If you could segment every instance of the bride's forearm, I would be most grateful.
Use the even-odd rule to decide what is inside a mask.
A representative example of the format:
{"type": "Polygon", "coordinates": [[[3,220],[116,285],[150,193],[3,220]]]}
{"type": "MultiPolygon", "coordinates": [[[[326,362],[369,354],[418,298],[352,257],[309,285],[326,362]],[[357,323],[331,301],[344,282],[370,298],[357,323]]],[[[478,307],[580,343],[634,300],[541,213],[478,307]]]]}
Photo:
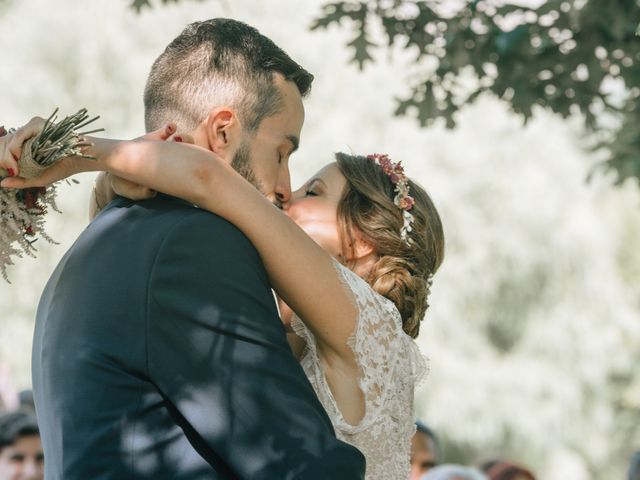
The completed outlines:
{"type": "MultiPolygon", "coordinates": [[[[103,170],[114,175],[170,195],[182,198],[196,204],[200,204],[204,198],[212,197],[211,187],[223,184],[226,177],[235,174],[231,167],[223,163],[211,152],[196,146],[160,141],[122,141],[96,138],[91,140],[93,146],[84,152],[97,158],[95,170],[103,170]]],[[[216,187],[214,194],[216,206],[213,212],[225,216],[222,210],[226,205],[227,194],[216,187]]]]}

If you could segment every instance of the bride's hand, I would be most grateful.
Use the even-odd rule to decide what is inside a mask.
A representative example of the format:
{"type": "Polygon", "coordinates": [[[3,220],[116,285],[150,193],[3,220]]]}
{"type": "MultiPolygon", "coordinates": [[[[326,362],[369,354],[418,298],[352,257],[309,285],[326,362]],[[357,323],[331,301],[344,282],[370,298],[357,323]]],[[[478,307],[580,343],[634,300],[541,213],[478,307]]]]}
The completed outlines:
{"type": "Polygon", "coordinates": [[[7,134],[3,127],[0,127],[0,176],[6,176],[13,177],[19,175],[19,168],[18,161],[22,153],[22,149],[25,142],[39,134],[42,130],[45,124],[45,120],[40,117],[33,117],[28,123],[11,134],[7,134]]]}
{"type": "MultiPolygon", "coordinates": [[[[96,203],[101,206],[110,202],[113,198],[116,195],[136,201],[154,198],[157,192],[147,187],[108,173],[103,173],[96,183],[102,186],[101,190],[108,193],[103,199],[97,199],[96,203]]],[[[180,136],[176,134],[176,126],[173,122],[165,127],[164,134],[159,135],[160,131],[153,132],[135,140],[159,140],[163,141],[168,140],[179,141],[183,141],[184,136],[180,136]]]]}
{"type": "MultiPolygon", "coordinates": [[[[154,198],[157,192],[143,185],[140,185],[120,177],[106,173],[98,182],[108,182],[109,187],[113,194],[136,201],[154,198]]],[[[189,134],[175,133],[175,126],[169,130],[169,125],[165,138],[147,138],[147,136],[141,137],[142,140],[166,140],[193,144],[194,140],[189,134]]],[[[97,202],[101,205],[105,205],[110,202],[102,203],[99,198],[97,202]]],[[[109,202],[113,197],[109,198],[109,202]]]]}
{"type": "MultiPolygon", "coordinates": [[[[91,220],[117,196],[120,196],[135,201],[144,200],[154,198],[157,192],[145,186],[130,181],[107,172],[101,172],[96,179],[93,191],[91,195],[89,211],[89,216],[91,220]]],[[[164,132],[160,130],[150,133],[135,140],[161,140],[159,141],[171,140],[179,142],[184,142],[193,143],[193,139],[188,135],[179,135],[175,133],[176,129],[176,124],[170,123],[165,128],[164,132]]]]}
{"type": "MultiPolygon", "coordinates": [[[[95,170],[93,160],[80,157],[68,157],[60,160],[50,167],[46,169],[37,178],[27,179],[20,177],[5,178],[0,184],[4,188],[22,189],[49,185],[78,173],[95,170]]],[[[18,168],[14,158],[19,158],[19,154],[25,141],[39,133],[44,125],[44,120],[36,116],[26,125],[13,134],[9,139],[5,140],[6,136],[0,138],[1,155],[0,160],[4,162],[0,166],[9,165],[9,168],[18,168]],[[10,163],[11,158],[15,163],[10,163]],[[15,145],[19,145],[19,149],[15,145]]],[[[167,140],[175,130],[175,124],[170,123],[135,140],[167,140]]],[[[20,174],[17,171],[13,173],[20,174]]]]}

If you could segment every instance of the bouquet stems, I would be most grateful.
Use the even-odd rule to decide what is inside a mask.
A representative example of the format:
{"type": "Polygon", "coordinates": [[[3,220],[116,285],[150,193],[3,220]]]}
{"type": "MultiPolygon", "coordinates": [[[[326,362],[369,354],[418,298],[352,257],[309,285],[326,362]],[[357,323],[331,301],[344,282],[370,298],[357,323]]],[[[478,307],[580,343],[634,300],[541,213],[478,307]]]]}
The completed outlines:
{"type": "MultiPolygon", "coordinates": [[[[7,267],[14,264],[14,257],[22,258],[24,254],[35,257],[34,242],[41,237],[51,243],[56,243],[47,234],[44,228],[45,215],[50,208],[60,213],[55,202],[56,194],[56,184],[45,187],[22,190],[8,189],[0,189],[0,272],[5,280],[10,283],[7,274],[7,267]]],[[[79,132],[100,117],[89,118],[87,110],[83,109],[57,122],[57,108],[46,122],[41,132],[23,145],[22,153],[18,163],[20,176],[27,178],[35,178],[44,170],[63,158],[71,156],[81,156],[87,158],[94,158],[83,154],[83,148],[91,145],[83,136],[104,130],[102,129],[79,132]]],[[[0,126],[0,136],[7,132],[0,126]]]]}

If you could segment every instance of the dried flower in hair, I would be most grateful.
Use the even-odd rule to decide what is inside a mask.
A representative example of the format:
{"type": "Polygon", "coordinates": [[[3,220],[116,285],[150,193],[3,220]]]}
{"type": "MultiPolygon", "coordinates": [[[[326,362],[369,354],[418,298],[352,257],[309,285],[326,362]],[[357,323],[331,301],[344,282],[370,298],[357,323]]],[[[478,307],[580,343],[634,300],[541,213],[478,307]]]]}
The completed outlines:
{"type": "Polygon", "coordinates": [[[396,194],[394,198],[394,203],[398,208],[402,210],[403,218],[403,225],[400,230],[401,238],[409,245],[411,245],[411,240],[408,235],[412,230],[412,224],[414,217],[409,211],[413,208],[415,201],[410,195],[410,190],[407,178],[405,174],[404,169],[400,162],[393,162],[387,154],[370,154],[367,158],[381,167],[383,171],[389,178],[394,187],[394,191],[396,194]]]}

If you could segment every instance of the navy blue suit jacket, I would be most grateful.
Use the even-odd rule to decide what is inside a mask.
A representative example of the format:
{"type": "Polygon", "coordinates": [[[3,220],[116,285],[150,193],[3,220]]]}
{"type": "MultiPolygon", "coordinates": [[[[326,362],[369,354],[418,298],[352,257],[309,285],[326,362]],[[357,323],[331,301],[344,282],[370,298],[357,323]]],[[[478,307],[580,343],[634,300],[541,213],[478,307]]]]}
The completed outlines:
{"type": "Polygon", "coordinates": [[[50,480],[155,479],[290,479],[363,478],[364,459],[358,450],[336,439],[329,420],[286,341],[266,273],[256,250],[242,233],[226,220],[176,199],[162,195],[154,199],[137,203],[117,197],[83,232],[52,274],[39,303],[33,346],[33,387],[45,454],[46,478],[50,480]]]}

